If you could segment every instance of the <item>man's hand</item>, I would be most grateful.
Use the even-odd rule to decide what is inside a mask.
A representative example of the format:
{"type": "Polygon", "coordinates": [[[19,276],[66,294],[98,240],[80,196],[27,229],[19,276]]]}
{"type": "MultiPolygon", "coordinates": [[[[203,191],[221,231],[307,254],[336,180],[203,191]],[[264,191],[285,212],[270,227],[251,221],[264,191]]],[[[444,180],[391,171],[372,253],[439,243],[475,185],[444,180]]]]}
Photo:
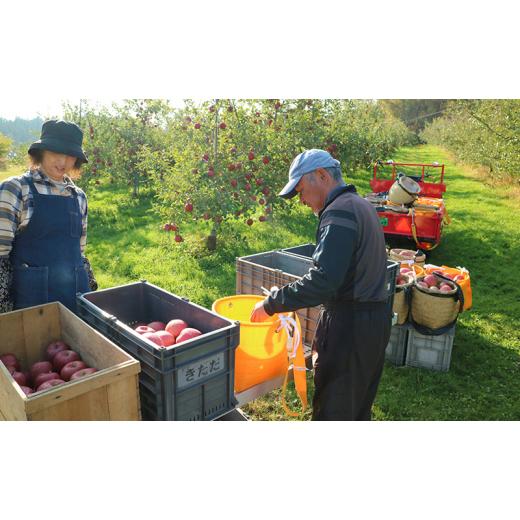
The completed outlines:
{"type": "Polygon", "coordinates": [[[262,322],[266,320],[270,317],[265,310],[263,305],[263,301],[261,301],[256,304],[251,313],[250,317],[250,321],[253,322],[262,322]]]}

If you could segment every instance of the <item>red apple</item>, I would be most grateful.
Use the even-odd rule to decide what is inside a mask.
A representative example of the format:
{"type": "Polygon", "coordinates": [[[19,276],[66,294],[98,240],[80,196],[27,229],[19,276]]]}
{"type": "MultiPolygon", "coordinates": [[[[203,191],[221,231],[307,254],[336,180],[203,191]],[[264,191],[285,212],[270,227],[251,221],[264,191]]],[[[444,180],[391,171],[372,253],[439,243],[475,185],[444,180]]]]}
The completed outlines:
{"type": "Polygon", "coordinates": [[[68,344],[67,346],[63,341],[58,340],[49,344],[46,349],[46,356],[47,360],[52,361],[55,355],[59,352],[70,349],[69,348],[68,344]]]}
{"type": "Polygon", "coordinates": [[[60,372],[60,378],[65,381],[69,381],[72,375],[79,370],[83,369],[88,368],[86,364],[82,361],[72,361],[63,366],[60,372]]]}
{"type": "Polygon", "coordinates": [[[156,330],[146,325],[141,325],[143,326],[139,326],[134,329],[136,332],[140,334],[156,332],[154,331],[156,330]]]}
{"type": "Polygon", "coordinates": [[[31,388],[27,386],[21,386],[22,391],[27,395],[34,393],[34,390],[31,388]]]}
{"type": "Polygon", "coordinates": [[[12,365],[18,370],[20,369],[20,365],[17,358],[14,354],[10,353],[8,353],[0,355],[0,361],[7,367],[8,365],[12,365]]]}
{"type": "Polygon", "coordinates": [[[255,181],[256,185],[258,186],[262,185],[263,181],[263,179],[261,178],[257,178],[255,181]]]}
{"type": "Polygon", "coordinates": [[[214,170],[208,170],[208,174],[206,174],[210,177],[214,177],[215,175],[215,174],[214,170]]]}
{"type": "Polygon", "coordinates": [[[253,221],[250,217],[249,219],[247,219],[246,223],[248,226],[252,226],[253,225],[253,221]]]}
{"type": "Polygon", "coordinates": [[[244,188],[246,191],[250,191],[251,189],[251,185],[248,183],[246,183],[244,187],[244,188]]]}
{"type": "Polygon", "coordinates": [[[199,129],[201,128],[201,124],[199,123],[195,123],[194,127],[195,129],[199,129]]]}
{"type": "Polygon", "coordinates": [[[48,372],[46,373],[40,373],[34,380],[34,387],[37,388],[42,384],[47,381],[58,379],[60,379],[60,375],[56,372],[48,372]]]}
{"type": "Polygon", "coordinates": [[[187,328],[188,324],[184,321],[180,319],[173,319],[168,322],[168,323],[165,330],[174,336],[174,338],[177,338],[183,329],[187,328]]]}
{"type": "Polygon", "coordinates": [[[70,380],[73,381],[80,378],[90,375],[98,371],[96,368],[90,367],[89,368],[85,368],[74,373],[72,375],[70,380]]]}
{"type": "Polygon", "coordinates": [[[199,330],[192,328],[188,327],[184,329],[183,329],[179,335],[176,339],[176,344],[180,343],[199,336],[202,334],[199,330]]]}
{"type": "Polygon", "coordinates": [[[161,330],[165,330],[166,324],[160,321],[154,321],[150,323],[149,322],[148,327],[152,329],[156,332],[161,330]]]}
{"type": "Polygon", "coordinates": [[[221,122],[219,126],[219,128],[223,130],[227,128],[227,127],[226,123],[222,122],[221,122]]]}
{"type": "Polygon", "coordinates": [[[254,160],[255,156],[254,152],[250,151],[248,154],[248,158],[250,161],[254,160]]]}
{"type": "Polygon", "coordinates": [[[262,193],[266,196],[268,196],[270,192],[270,191],[268,187],[264,187],[262,191],[262,193]]]}
{"type": "Polygon", "coordinates": [[[142,333],[142,337],[162,347],[163,345],[161,338],[154,332],[152,333],[147,332],[143,334],[142,333]]]}
{"type": "Polygon", "coordinates": [[[202,158],[203,161],[207,162],[209,160],[209,156],[208,154],[204,154],[202,158]]]}
{"type": "Polygon", "coordinates": [[[263,215],[262,214],[259,218],[260,223],[261,222],[265,222],[266,221],[266,217],[263,215]]]}
{"type": "Polygon", "coordinates": [[[54,379],[52,380],[46,381],[39,386],[36,390],[37,392],[50,389],[51,388],[58,385],[65,384],[65,381],[58,379],[54,379]]]}
{"type": "Polygon", "coordinates": [[[53,366],[51,362],[47,361],[41,361],[33,364],[30,369],[30,374],[33,381],[35,380],[36,376],[37,376],[41,373],[45,373],[52,372],[53,370],[53,366]]]}
{"type": "Polygon", "coordinates": [[[238,183],[236,179],[232,179],[230,182],[233,187],[236,187],[238,183]]]}
{"type": "Polygon", "coordinates": [[[450,284],[445,283],[441,285],[439,289],[442,292],[451,292],[454,288],[449,285],[450,284]]]}
{"type": "Polygon", "coordinates": [[[169,223],[165,223],[163,227],[163,230],[166,231],[170,231],[170,225],[169,223]]]}
{"type": "Polygon", "coordinates": [[[53,366],[58,373],[63,367],[63,366],[72,361],[80,360],[80,355],[76,352],[72,350],[68,350],[57,353],[53,360],[53,366]]]}
{"type": "Polygon", "coordinates": [[[431,286],[436,286],[437,284],[438,279],[432,274],[428,274],[430,275],[425,276],[423,280],[423,282],[427,284],[428,286],[433,287],[431,286]]]}
{"type": "Polygon", "coordinates": [[[192,203],[188,202],[187,202],[184,207],[185,211],[190,212],[192,212],[193,211],[193,207],[192,203]]]}
{"type": "Polygon", "coordinates": [[[183,240],[182,236],[178,235],[175,236],[175,241],[178,242],[182,242],[183,240]]]}
{"type": "Polygon", "coordinates": [[[411,269],[404,267],[402,268],[400,268],[400,274],[403,274],[412,272],[411,269]]]}
{"type": "Polygon", "coordinates": [[[173,345],[175,342],[175,337],[170,333],[165,330],[160,330],[156,332],[156,334],[161,340],[163,346],[166,347],[173,345]]]}
{"type": "Polygon", "coordinates": [[[417,286],[422,288],[423,289],[427,289],[429,288],[428,284],[424,283],[426,282],[421,281],[417,283],[417,286]]]}
{"type": "Polygon", "coordinates": [[[26,377],[24,373],[17,371],[15,371],[11,374],[13,378],[20,386],[25,386],[27,383],[26,377]]]}

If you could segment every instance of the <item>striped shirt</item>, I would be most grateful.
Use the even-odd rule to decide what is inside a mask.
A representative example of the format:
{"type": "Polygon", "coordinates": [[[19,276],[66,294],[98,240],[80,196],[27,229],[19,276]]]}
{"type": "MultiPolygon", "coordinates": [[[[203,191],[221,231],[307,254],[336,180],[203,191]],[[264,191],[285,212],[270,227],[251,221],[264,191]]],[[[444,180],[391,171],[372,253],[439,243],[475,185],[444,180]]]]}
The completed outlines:
{"type": "MultiPolygon", "coordinates": [[[[11,177],[0,183],[0,258],[4,258],[10,255],[14,240],[17,234],[24,230],[30,221],[34,210],[34,203],[27,177],[23,175],[11,177]]],[[[65,176],[63,182],[53,181],[40,170],[30,171],[36,190],[43,195],[51,195],[72,196],[73,192],[76,192],[82,219],[82,234],[80,240],[81,253],[83,254],[86,245],[87,229],[87,218],[88,210],[86,194],[78,187],[73,182],[69,177],[65,176]]]]}

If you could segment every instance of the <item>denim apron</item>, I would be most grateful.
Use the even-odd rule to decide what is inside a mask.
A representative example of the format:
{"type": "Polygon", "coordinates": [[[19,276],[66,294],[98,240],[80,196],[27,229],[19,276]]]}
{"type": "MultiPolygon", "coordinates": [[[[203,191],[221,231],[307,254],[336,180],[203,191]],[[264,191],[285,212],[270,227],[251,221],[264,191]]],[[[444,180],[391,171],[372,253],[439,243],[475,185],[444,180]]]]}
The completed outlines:
{"type": "Polygon", "coordinates": [[[15,309],[19,309],[55,301],[59,301],[71,310],[76,313],[76,292],[89,292],[88,276],[83,263],[80,246],[80,240],[82,232],[82,220],[77,195],[74,191],[72,197],[54,195],[40,195],[36,189],[32,180],[29,176],[28,181],[33,198],[34,206],[33,214],[26,228],[15,238],[10,258],[13,269],[12,297],[15,309]]]}

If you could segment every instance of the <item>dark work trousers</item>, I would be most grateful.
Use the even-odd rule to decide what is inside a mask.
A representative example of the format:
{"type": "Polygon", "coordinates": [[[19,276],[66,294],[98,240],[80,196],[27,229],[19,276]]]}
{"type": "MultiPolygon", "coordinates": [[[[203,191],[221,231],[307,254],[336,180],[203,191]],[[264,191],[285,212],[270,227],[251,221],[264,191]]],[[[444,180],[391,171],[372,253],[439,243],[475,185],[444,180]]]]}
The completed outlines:
{"type": "Polygon", "coordinates": [[[314,358],[314,378],[315,388],[313,400],[313,420],[370,420],[372,407],[384,366],[385,350],[389,340],[391,325],[391,314],[387,303],[368,303],[346,304],[323,308],[320,315],[313,344],[314,358]]]}

